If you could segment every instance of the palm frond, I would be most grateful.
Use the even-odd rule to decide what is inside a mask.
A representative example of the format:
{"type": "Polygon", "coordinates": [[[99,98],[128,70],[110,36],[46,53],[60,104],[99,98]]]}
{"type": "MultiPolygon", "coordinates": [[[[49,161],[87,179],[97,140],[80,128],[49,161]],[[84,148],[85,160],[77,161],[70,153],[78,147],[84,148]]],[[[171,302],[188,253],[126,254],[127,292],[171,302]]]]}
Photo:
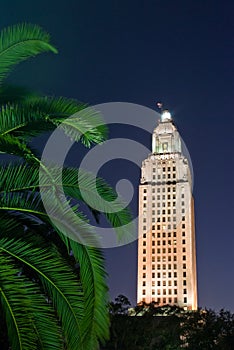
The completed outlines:
{"type": "Polygon", "coordinates": [[[29,24],[19,24],[17,25],[11,26],[4,29],[0,32],[0,82],[5,78],[15,65],[29,58],[41,53],[50,51],[57,54],[57,50],[50,44],[50,37],[48,33],[47,33],[38,26],[29,24]]]}
{"type": "Polygon", "coordinates": [[[65,134],[75,141],[81,141],[88,147],[93,143],[101,143],[107,136],[107,128],[103,124],[100,114],[98,112],[91,108],[74,100],[65,98],[31,97],[19,104],[15,103],[3,105],[0,110],[0,134],[5,135],[9,133],[14,136],[18,137],[22,140],[29,140],[33,137],[38,135],[43,132],[53,130],[59,126],[63,130],[65,134]]]}
{"type": "Polygon", "coordinates": [[[19,271],[15,267],[12,259],[4,255],[2,250],[0,248],[0,264],[1,268],[0,281],[0,299],[4,312],[8,329],[9,339],[13,349],[17,349],[21,350],[28,349],[36,349],[36,339],[32,325],[32,320],[30,316],[32,315],[30,308],[26,289],[28,286],[24,279],[17,275],[19,271]]]}
{"type": "MultiPolygon", "coordinates": [[[[2,234],[0,237],[0,250],[36,273],[41,282],[48,294],[59,317],[69,348],[75,350],[78,348],[85,349],[81,330],[81,322],[83,318],[84,310],[83,294],[81,284],[77,281],[77,277],[73,272],[70,266],[62,256],[58,252],[52,244],[49,244],[50,248],[48,250],[48,243],[41,238],[33,236],[26,232],[21,238],[16,235],[9,235],[2,234]]],[[[39,316],[38,321],[41,321],[39,316]]]]}

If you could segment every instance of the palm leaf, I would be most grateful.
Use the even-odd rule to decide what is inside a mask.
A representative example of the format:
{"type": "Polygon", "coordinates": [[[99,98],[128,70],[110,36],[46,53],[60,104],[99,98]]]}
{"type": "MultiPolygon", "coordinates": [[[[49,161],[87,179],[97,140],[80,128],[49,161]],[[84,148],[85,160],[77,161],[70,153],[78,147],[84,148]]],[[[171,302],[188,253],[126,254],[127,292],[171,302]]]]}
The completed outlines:
{"type": "Polygon", "coordinates": [[[26,289],[28,286],[24,279],[17,275],[18,271],[15,267],[12,260],[4,255],[1,249],[0,251],[0,262],[1,266],[0,283],[0,297],[6,320],[9,337],[13,349],[25,350],[26,349],[36,349],[36,339],[32,325],[30,314],[31,314],[26,289]]]}
{"type": "Polygon", "coordinates": [[[29,58],[41,53],[50,51],[57,54],[57,50],[50,44],[50,36],[43,30],[39,27],[35,25],[27,24],[19,24],[3,29],[0,34],[0,83],[5,76],[9,74],[9,73],[15,65],[29,58]]]}
{"type": "MultiPolygon", "coordinates": [[[[51,299],[58,315],[60,319],[69,348],[70,349],[85,348],[81,331],[81,323],[84,311],[83,306],[83,295],[81,286],[77,280],[77,276],[72,272],[71,268],[64,258],[63,259],[52,244],[50,244],[50,249],[48,249],[48,243],[41,238],[33,236],[26,232],[21,239],[15,234],[11,236],[2,234],[0,238],[0,250],[36,273],[41,282],[51,299]]],[[[40,315],[38,315],[38,321],[40,321],[40,315]]]]}
{"type": "Polygon", "coordinates": [[[103,124],[102,120],[99,113],[93,109],[72,99],[40,97],[32,97],[20,103],[9,103],[1,107],[0,112],[0,134],[5,135],[10,133],[13,136],[19,137],[22,140],[30,140],[33,136],[37,136],[43,132],[53,130],[59,126],[61,130],[74,141],[82,141],[86,146],[90,146],[93,143],[101,143],[107,136],[107,128],[103,124]]]}

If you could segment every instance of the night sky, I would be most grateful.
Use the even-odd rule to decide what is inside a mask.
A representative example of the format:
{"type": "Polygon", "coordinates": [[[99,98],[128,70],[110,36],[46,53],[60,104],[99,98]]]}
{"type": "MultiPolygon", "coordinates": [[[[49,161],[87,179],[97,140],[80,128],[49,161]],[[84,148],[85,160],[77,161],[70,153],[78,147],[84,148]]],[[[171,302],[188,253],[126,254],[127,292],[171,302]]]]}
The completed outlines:
{"type": "MultiPolygon", "coordinates": [[[[1,27],[21,22],[29,22],[40,25],[51,33],[52,41],[59,50],[59,55],[46,54],[18,66],[8,81],[31,87],[46,94],[70,97],[92,104],[115,101],[132,102],[156,109],[155,103],[160,99],[170,109],[176,124],[190,152],[194,171],[194,188],[196,223],[197,257],[199,305],[216,309],[225,308],[234,311],[234,187],[233,183],[234,173],[233,141],[234,119],[234,1],[196,0],[140,0],[107,0],[97,1],[85,0],[47,1],[1,1],[1,27]]],[[[128,296],[132,303],[136,304],[136,278],[137,242],[127,246],[106,251],[110,293],[112,299],[120,293],[128,296]]],[[[114,186],[119,179],[126,177],[134,184],[136,192],[131,207],[136,216],[137,210],[137,186],[140,174],[139,168],[123,161],[121,169],[116,171],[118,165],[108,164],[103,168],[102,175],[114,186]]],[[[143,143],[149,147],[151,140],[150,135],[119,125],[110,129],[110,137],[128,137],[143,143]]]]}

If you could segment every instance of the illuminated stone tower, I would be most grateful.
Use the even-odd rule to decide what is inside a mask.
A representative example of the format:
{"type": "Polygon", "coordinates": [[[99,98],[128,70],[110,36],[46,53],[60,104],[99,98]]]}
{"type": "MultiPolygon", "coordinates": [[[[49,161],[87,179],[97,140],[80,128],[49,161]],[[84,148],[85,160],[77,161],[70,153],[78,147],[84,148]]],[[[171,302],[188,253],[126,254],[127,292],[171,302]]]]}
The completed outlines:
{"type": "Polygon", "coordinates": [[[195,230],[194,221],[194,203],[192,193],[192,184],[191,169],[182,146],[182,141],[169,112],[166,110],[161,113],[161,120],[153,132],[152,143],[152,152],[142,164],[142,173],[139,188],[139,229],[138,252],[138,275],[137,298],[138,304],[142,301],[149,302],[154,301],[161,305],[169,304],[191,309],[197,309],[197,288],[196,265],[195,230]]]}

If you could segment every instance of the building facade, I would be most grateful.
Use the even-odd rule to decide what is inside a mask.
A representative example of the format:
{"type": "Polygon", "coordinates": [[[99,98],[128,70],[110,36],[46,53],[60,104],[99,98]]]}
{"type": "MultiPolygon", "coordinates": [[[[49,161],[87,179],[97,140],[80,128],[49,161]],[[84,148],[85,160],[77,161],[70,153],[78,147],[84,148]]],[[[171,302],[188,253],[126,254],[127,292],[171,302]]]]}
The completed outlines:
{"type": "Polygon", "coordinates": [[[139,222],[137,299],[138,303],[144,301],[148,303],[154,301],[161,305],[170,304],[193,310],[197,308],[197,287],[196,264],[195,229],[194,218],[194,202],[192,192],[192,183],[191,168],[183,148],[183,143],[169,112],[163,111],[158,125],[153,132],[152,143],[152,152],[142,164],[142,171],[139,189],[139,222]]]}

